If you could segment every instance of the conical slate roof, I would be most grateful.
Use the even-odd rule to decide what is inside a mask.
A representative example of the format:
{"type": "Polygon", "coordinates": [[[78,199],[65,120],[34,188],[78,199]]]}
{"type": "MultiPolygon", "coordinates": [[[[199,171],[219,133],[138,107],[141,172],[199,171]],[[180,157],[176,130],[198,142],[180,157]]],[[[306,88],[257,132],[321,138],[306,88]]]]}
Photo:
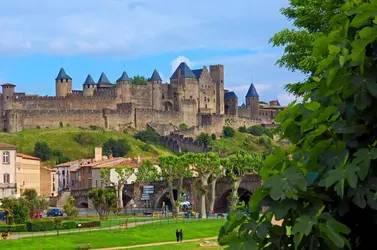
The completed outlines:
{"type": "Polygon", "coordinates": [[[67,75],[64,69],[65,68],[61,68],[55,80],[72,80],[72,78],[67,75]]]}
{"type": "Polygon", "coordinates": [[[192,70],[192,71],[196,77],[197,78],[199,79],[202,73],[203,69],[195,69],[197,70],[192,70]]]}
{"type": "Polygon", "coordinates": [[[246,97],[259,97],[259,96],[252,82],[251,84],[248,91],[246,95],[246,97]]]}
{"type": "Polygon", "coordinates": [[[157,70],[155,69],[153,72],[152,76],[150,77],[149,81],[162,81],[162,80],[157,70]]]}
{"type": "Polygon", "coordinates": [[[106,85],[111,85],[111,84],[110,82],[105,74],[106,73],[101,73],[101,75],[97,83],[97,84],[106,85]]]}
{"type": "Polygon", "coordinates": [[[127,71],[124,71],[121,76],[117,81],[130,81],[130,79],[127,73],[125,72],[127,71]]]}
{"type": "Polygon", "coordinates": [[[178,77],[178,73],[180,69],[181,72],[181,77],[186,78],[198,78],[195,75],[185,62],[182,62],[177,68],[173,74],[170,79],[177,79],[178,77]]]}
{"type": "Polygon", "coordinates": [[[88,85],[92,85],[95,84],[94,80],[93,79],[90,74],[89,74],[86,79],[84,83],[84,84],[88,85]]]}

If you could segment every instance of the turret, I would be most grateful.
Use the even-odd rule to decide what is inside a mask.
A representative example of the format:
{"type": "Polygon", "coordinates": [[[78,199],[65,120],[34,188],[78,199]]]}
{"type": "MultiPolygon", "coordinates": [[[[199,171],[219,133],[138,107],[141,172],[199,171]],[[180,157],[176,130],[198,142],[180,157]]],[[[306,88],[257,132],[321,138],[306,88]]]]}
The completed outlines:
{"type": "Polygon", "coordinates": [[[128,103],[131,101],[130,80],[130,79],[125,70],[120,77],[120,78],[117,79],[116,83],[117,97],[120,99],[121,103],[128,103]]]}
{"type": "Polygon", "coordinates": [[[197,80],[197,78],[195,74],[193,72],[188,66],[185,62],[181,62],[180,64],[170,78],[171,83],[181,84],[185,84],[188,81],[197,80]]]}
{"type": "MultiPolygon", "coordinates": [[[[2,87],[2,105],[0,105],[1,106],[3,111],[10,109],[11,109],[11,103],[13,99],[12,99],[14,95],[15,91],[15,85],[8,83],[6,83],[1,85],[2,87]]],[[[1,113],[0,113],[1,116],[3,114],[1,113]]]]}
{"type": "Polygon", "coordinates": [[[152,75],[148,80],[149,83],[152,84],[152,102],[153,108],[157,110],[161,110],[162,94],[161,87],[162,89],[161,83],[162,85],[162,80],[157,70],[155,69],[152,74],[152,75]]]}
{"type": "Polygon", "coordinates": [[[64,69],[65,68],[61,68],[55,80],[56,86],[56,96],[62,97],[66,97],[67,95],[72,94],[72,78],[68,75],[66,73],[64,69]]]}
{"type": "Polygon", "coordinates": [[[113,87],[113,84],[110,82],[105,74],[105,73],[102,72],[99,79],[97,83],[97,87],[102,88],[106,88],[113,87]]]}
{"type": "Polygon", "coordinates": [[[248,91],[246,95],[246,105],[247,107],[250,111],[250,118],[258,119],[259,117],[259,96],[255,88],[253,83],[251,83],[251,84],[248,91]]]}
{"type": "Polygon", "coordinates": [[[233,116],[238,116],[238,98],[236,94],[232,91],[228,91],[224,93],[224,98],[225,114],[233,116]]]}
{"type": "Polygon", "coordinates": [[[83,85],[83,96],[93,96],[96,88],[96,84],[90,74],[89,74],[86,79],[83,85]]]}

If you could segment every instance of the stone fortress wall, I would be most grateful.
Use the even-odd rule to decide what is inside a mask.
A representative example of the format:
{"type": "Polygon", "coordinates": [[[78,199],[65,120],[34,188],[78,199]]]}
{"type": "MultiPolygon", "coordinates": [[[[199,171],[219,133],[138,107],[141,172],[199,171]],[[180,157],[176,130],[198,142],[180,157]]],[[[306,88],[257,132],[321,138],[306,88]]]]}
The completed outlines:
{"type": "Polygon", "coordinates": [[[263,123],[272,123],[274,117],[281,107],[277,101],[272,101],[273,105],[261,106],[257,92],[252,83],[246,97],[246,105],[238,106],[238,99],[234,92],[230,92],[224,89],[224,69],[222,65],[211,65],[209,71],[205,65],[202,69],[192,70],[185,63],[181,63],[171,77],[169,84],[163,82],[156,69],[148,80],[148,85],[133,85],[125,71],[115,84],[109,81],[103,72],[96,83],[89,74],[83,85],[83,90],[72,90],[72,80],[62,68],[55,80],[56,96],[41,96],[15,92],[15,85],[7,83],[2,85],[2,92],[0,96],[0,130],[7,132],[18,132],[24,129],[43,128],[58,128],[61,122],[76,127],[94,125],[109,130],[122,131],[128,127],[132,127],[140,131],[148,128],[155,128],[160,135],[168,135],[175,133],[181,123],[187,124],[189,128],[178,132],[180,136],[189,137],[195,137],[202,132],[220,134],[224,125],[228,125],[233,127],[246,126],[263,123]]]}

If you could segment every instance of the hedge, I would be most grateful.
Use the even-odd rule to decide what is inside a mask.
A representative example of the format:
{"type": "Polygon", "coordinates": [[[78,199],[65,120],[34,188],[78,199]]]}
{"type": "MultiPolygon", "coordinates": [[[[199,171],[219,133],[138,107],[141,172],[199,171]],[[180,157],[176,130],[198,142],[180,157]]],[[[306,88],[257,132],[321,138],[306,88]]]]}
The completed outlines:
{"type": "Polygon", "coordinates": [[[78,223],[77,226],[79,228],[85,228],[100,227],[101,223],[100,221],[92,221],[88,222],[78,223]]]}
{"type": "Polygon", "coordinates": [[[26,226],[25,224],[21,224],[9,225],[0,224],[0,232],[26,232],[27,230],[26,226]]]}

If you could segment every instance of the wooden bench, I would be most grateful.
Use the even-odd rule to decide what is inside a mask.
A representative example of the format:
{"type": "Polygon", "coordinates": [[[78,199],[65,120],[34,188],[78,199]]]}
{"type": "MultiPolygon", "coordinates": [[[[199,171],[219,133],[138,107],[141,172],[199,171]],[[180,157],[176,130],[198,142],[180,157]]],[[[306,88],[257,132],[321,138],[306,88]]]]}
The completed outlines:
{"type": "Polygon", "coordinates": [[[2,232],[1,236],[3,240],[8,239],[10,237],[11,233],[9,232],[2,232]]]}
{"type": "Polygon", "coordinates": [[[91,245],[89,244],[78,244],[77,247],[78,250],[87,250],[91,249],[91,245]]]}
{"type": "Polygon", "coordinates": [[[153,219],[155,217],[160,218],[162,216],[162,212],[153,212],[152,215],[153,219]]]}

